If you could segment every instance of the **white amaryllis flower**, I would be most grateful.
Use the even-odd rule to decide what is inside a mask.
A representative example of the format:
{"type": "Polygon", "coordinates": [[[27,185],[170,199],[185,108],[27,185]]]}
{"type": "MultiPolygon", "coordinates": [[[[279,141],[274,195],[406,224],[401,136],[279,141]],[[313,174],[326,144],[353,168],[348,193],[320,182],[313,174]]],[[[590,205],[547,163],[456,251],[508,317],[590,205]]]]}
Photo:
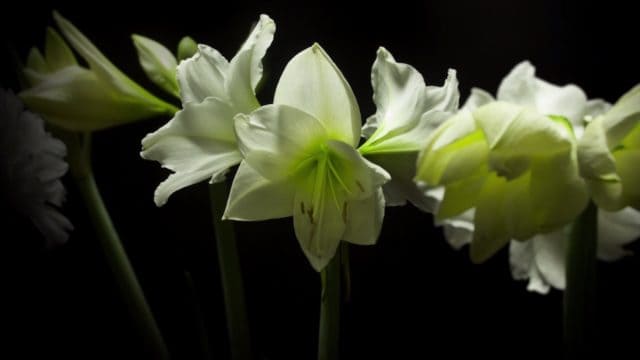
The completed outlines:
{"type": "Polygon", "coordinates": [[[7,202],[9,208],[30,220],[43,235],[49,246],[60,244],[66,241],[72,228],[68,219],[58,211],[65,197],[65,191],[60,179],[69,168],[64,160],[66,149],[64,143],[45,132],[43,120],[35,114],[24,110],[21,101],[13,94],[0,88],[0,159],[0,191],[2,191],[2,200],[7,202]]]}
{"type": "Polygon", "coordinates": [[[426,146],[419,159],[416,178],[432,186],[445,186],[444,196],[436,214],[436,219],[441,220],[455,217],[471,209],[476,209],[473,217],[474,231],[470,251],[471,259],[475,262],[485,261],[512,239],[524,240],[538,234],[551,232],[571,222],[585,207],[588,199],[586,186],[579,176],[576,157],[576,140],[566,119],[543,115],[531,108],[498,101],[481,106],[473,111],[463,110],[443,123],[428,140],[426,146]]]}
{"type": "Polygon", "coordinates": [[[19,94],[29,108],[41,114],[49,122],[65,129],[75,131],[94,131],[162,114],[174,114],[175,107],[155,97],[125,75],[117,68],[72,24],[54,11],[53,16],[63,34],[73,48],[88,63],[89,69],[79,65],[72,51],[59,34],[50,27],[47,31],[44,57],[36,47],[31,49],[24,72],[30,87],[19,94]]]}
{"type": "MultiPolygon", "coordinates": [[[[563,116],[569,120],[577,137],[582,138],[586,119],[597,117],[607,111],[611,105],[599,99],[589,100],[583,91],[575,85],[557,86],[535,77],[535,69],[530,63],[525,61],[517,65],[503,80],[498,91],[498,99],[532,107],[544,114],[563,116]]],[[[516,279],[529,280],[528,290],[546,294],[551,287],[563,290],[565,283],[565,263],[568,226],[551,233],[537,235],[525,241],[510,241],[510,261],[512,276],[516,279]]],[[[611,212],[598,209],[598,258],[607,261],[614,261],[630,253],[622,247],[640,237],[640,212],[627,208],[621,211],[611,212]]],[[[475,211],[472,209],[459,216],[444,221],[445,235],[450,244],[456,248],[471,242],[474,229],[473,219],[475,211]]],[[[494,100],[490,94],[480,89],[474,89],[462,109],[472,110],[494,100]]],[[[438,199],[442,199],[442,195],[436,193],[438,199]]]]}
{"type": "Polygon", "coordinates": [[[443,87],[426,86],[422,75],[410,65],[396,62],[392,55],[385,48],[379,47],[372,69],[371,79],[374,92],[373,99],[377,108],[376,113],[368,118],[362,129],[366,142],[359,147],[359,152],[369,160],[381,166],[391,174],[392,180],[383,186],[387,206],[404,205],[408,200],[423,211],[433,212],[436,205],[433,199],[425,195],[413,180],[416,170],[416,159],[428,136],[432,131],[458,109],[459,95],[455,70],[450,69],[443,87]]]}
{"type": "Polygon", "coordinates": [[[360,135],[360,111],[351,88],[335,64],[317,43],[294,57],[286,66],[277,85],[273,105],[264,106],[247,115],[236,115],[236,130],[241,151],[245,159],[240,166],[233,183],[224,217],[228,219],[251,221],[293,216],[296,237],[313,268],[320,272],[334,256],[340,240],[362,245],[375,243],[380,231],[384,214],[384,199],[381,186],[390,179],[386,171],[362,157],[356,149],[360,135]]]}
{"type": "Polygon", "coordinates": [[[179,64],[177,70],[177,76],[183,107],[168,123],[142,140],[143,151],[140,153],[143,158],[160,162],[162,166],[174,172],[156,188],[154,199],[158,206],[165,204],[168,198],[173,192],[209,178],[211,183],[222,181],[229,168],[239,163],[243,159],[238,147],[234,127],[234,115],[241,113],[249,113],[259,107],[255,90],[262,76],[262,59],[271,43],[275,32],[275,23],[266,15],[261,15],[259,21],[236,55],[228,62],[217,50],[205,45],[199,45],[197,54],[179,64]]]}

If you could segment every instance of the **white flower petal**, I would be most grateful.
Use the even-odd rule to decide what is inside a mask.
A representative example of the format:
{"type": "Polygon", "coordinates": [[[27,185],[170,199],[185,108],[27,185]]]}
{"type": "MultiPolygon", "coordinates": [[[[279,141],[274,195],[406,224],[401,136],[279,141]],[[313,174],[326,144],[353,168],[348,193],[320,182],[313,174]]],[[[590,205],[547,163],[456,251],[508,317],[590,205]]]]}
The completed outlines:
{"type": "Polygon", "coordinates": [[[354,200],[347,203],[346,210],[347,226],[343,236],[343,240],[360,245],[372,245],[376,243],[382,227],[385,208],[385,198],[380,187],[370,197],[360,200],[354,200]]]}
{"type": "Polygon", "coordinates": [[[509,261],[513,278],[517,280],[529,280],[527,290],[543,294],[547,294],[551,287],[561,290],[565,289],[566,275],[566,248],[567,244],[568,228],[564,228],[550,233],[537,235],[530,239],[523,241],[511,241],[509,252],[509,261]]]}
{"type": "Polygon", "coordinates": [[[273,39],[276,27],[274,21],[266,15],[263,14],[249,36],[233,59],[230,62],[228,75],[226,79],[225,86],[234,105],[238,112],[248,113],[259,106],[255,93],[256,88],[262,77],[262,60],[273,39]]]}
{"type": "Polygon", "coordinates": [[[484,90],[479,88],[472,88],[471,93],[461,109],[466,109],[464,110],[472,111],[479,107],[489,103],[495,101],[492,95],[484,90]]]}
{"type": "Polygon", "coordinates": [[[226,59],[216,50],[206,45],[198,45],[198,52],[191,58],[181,61],[177,68],[177,78],[180,89],[180,94],[183,104],[190,102],[201,102],[208,97],[216,97],[224,100],[228,100],[229,96],[226,91],[224,84],[228,71],[229,65],[226,59]]]}
{"type": "Polygon", "coordinates": [[[340,71],[323,49],[318,44],[314,44],[291,59],[282,73],[275,92],[274,104],[290,105],[311,114],[325,126],[330,138],[342,141],[353,146],[357,146],[360,135],[361,119],[356,99],[351,88],[340,71]]]}
{"type": "Polygon", "coordinates": [[[156,203],[162,206],[172,192],[205,179],[211,177],[213,182],[219,181],[228,168],[240,162],[242,158],[237,149],[234,132],[232,127],[233,111],[226,103],[216,98],[208,98],[202,103],[187,103],[183,110],[179,111],[172,120],[155,132],[146,136],[142,141],[143,149],[141,156],[146,159],[159,161],[164,167],[176,172],[160,185],[156,192],[156,203]]]}
{"type": "Polygon", "coordinates": [[[272,219],[292,216],[294,209],[294,204],[295,188],[293,184],[285,180],[277,182],[273,182],[263,177],[243,160],[240,165],[233,181],[223,219],[228,219],[246,221],[254,221],[272,219]]]}
{"type": "Polygon", "coordinates": [[[507,101],[520,105],[532,107],[542,114],[547,115],[559,115],[568,118],[572,124],[579,125],[585,115],[585,111],[587,104],[587,98],[585,93],[578,87],[572,84],[560,87],[549,83],[535,77],[535,68],[527,60],[517,65],[503,80],[498,90],[497,99],[501,101],[507,101]]]}
{"type": "Polygon", "coordinates": [[[598,258],[607,261],[614,261],[632,253],[623,246],[637,240],[640,236],[640,212],[630,207],[627,207],[622,210],[615,212],[610,212],[600,209],[598,212],[598,258]]]}
{"type": "Polygon", "coordinates": [[[442,87],[426,86],[421,74],[410,65],[396,62],[391,54],[385,49],[381,47],[378,51],[377,57],[372,69],[372,84],[377,111],[375,115],[369,118],[363,128],[363,134],[368,135],[368,140],[361,146],[360,150],[362,154],[384,153],[402,151],[419,151],[424,145],[425,140],[432,131],[457,110],[459,98],[458,87],[455,70],[450,69],[445,83],[442,87]]]}
{"type": "Polygon", "coordinates": [[[446,239],[450,246],[457,250],[461,249],[465,245],[470,244],[473,238],[474,226],[473,222],[475,214],[475,209],[470,209],[458,215],[441,221],[436,221],[436,225],[440,225],[444,226],[444,234],[446,239]]]}

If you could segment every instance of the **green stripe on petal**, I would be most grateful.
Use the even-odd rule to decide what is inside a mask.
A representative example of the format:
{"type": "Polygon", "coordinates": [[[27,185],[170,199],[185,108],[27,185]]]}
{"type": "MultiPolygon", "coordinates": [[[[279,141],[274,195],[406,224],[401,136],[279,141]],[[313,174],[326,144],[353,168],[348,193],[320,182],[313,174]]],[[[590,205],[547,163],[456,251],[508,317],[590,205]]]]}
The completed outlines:
{"type": "Polygon", "coordinates": [[[347,218],[343,216],[343,210],[347,205],[347,200],[340,188],[332,179],[327,166],[328,158],[324,157],[319,159],[316,166],[310,170],[302,180],[297,189],[294,201],[294,209],[293,216],[295,233],[303,251],[316,271],[321,271],[333,257],[346,228],[347,218]]]}
{"type": "Polygon", "coordinates": [[[314,157],[318,151],[320,145],[327,140],[327,134],[322,124],[311,115],[293,107],[282,105],[268,105],[260,108],[248,115],[238,115],[235,119],[235,129],[238,135],[240,151],[251,166],[263,176],[272,180],[276,180],[291,176],[297,171],[303,161],[314,157]]]}

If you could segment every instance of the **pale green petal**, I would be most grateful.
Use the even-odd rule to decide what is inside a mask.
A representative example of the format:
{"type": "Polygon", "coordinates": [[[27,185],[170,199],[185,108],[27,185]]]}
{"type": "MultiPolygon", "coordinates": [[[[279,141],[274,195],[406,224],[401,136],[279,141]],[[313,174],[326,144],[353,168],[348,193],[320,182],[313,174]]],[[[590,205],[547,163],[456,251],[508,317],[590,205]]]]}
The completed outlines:
{"type": "Polygon", "coordinates": [[[228,71],[229,65],[227,61],[217,50],[205,45],[198,45],[198,52],[192,57],[186,60],[181,61],[177,68],[177,78],[180,89],[180,95],[183,103],[194,102],[201,102],[208,97],[216,97],[221,99],[228,100],[229,98],[224,85],[228,71]]]}
{"type": "Polygon", "coordinates": [[[475,173],[470,173],[465,177],[460,180],[453,182],[447,184],[444,196],[436,214],[436,221],[440,222],[452,217],[460,214],[475,206],[486,181],[488,174],[486,167],[479,167],[475,173]]]}
{"type": "Polygon", "coordinates": [[[255,93],[256,88],[262,77],[263,69],[262,60],[273,39],[276,27],[274,21],[266,15],[260,15],[259,21],[238,52],[230,62],[228,77],[227,75],[225,86],[234,105],[238,112],[247,113],[257,108],[259,104],[256,98],[255,93]]]}
{"type": "Polygon", "coordinates": [[[311,170],[296,191],[293,216],[295,233],[302,249],[315,271],[321,271],[333,257],[339,244],[345,233],[347,219],[344,209],[348,206],[345,198],[335,193],[326,165],[326,161],[320,161],[318,165],[311,170]]]}
{"type": "Polygon", "coordinates": [[[603,125],[606,132],[607,142],[610,149],[619,144],[630,132],[640,124],[640,83],[623,95],[604,116],[603,125]]]}
{"type": "Polygon", "coordinates": [[[294,203],[295,189],[294,185],[287,181],[273,182],[263,177],[256,171],[243,161],[236,172],[230,192],[223,219],[228,219],[244,221],[255,221],[279,218],[292,216],[294,209],[294,203]]]}
{"type": "Polygon", "coordinates": [[[479,88],[472,88],[471,93],[466,101],[462,107],[462,109],[469,110],[467,111],[472,111],[483,105],[487,104],[491,102],[495,101],[492,95],[484,90],[479,88]]]}
{"type": "Polygon", "coordinates": [[[54,12],[53,17],[65,37],[71,45],[86,61],[99,80],[101,87],[109,86],[113,91],[110,95],[112,97],[123,97],[122,101],[136,103],[147,108],[150,113],[163,113],[174,110],[172,106],[160,100],[149,93],[126,76],[107,59],[76,27],[58,13],[54,12]]]}
{"type": "Polygon", "coordinates": [[[618,210],[624,207],[622,196],[622,187],[619,176],[616,169],[615,159],[608,149],[605,131],[603,124],[604,117],[599,117],[589,123],[578,143],[578,162],[581,175],[586,179],[592,194],[594,200],[598,206],[606,210],[613,211],[618,210]]]}
{"type": "Polygon", "coordinates": [[[344,233],[343,240],[347,241],[354,244],[363,245],[372,245],[376,243],[382,227],[385,208],[385,198],[380,187],[370,197],[360,200],[349,201],[346,206],[344,212],[347,219],[347,226],[344,233]]]}
{"type": "Polygon", "coordinates": [[[529,192],[532,199],[534,211],[534,220],[538,225],[540,232],[548,232],[571,222],[579,215],[586,206],[589,198],[587,187],[583,179],[579,176],[576,161],[568,154],[553,157],[549,157],[533,162],[531,169],[531,180],[529,192]]]}
{"type": "Polygon", "coordinates": [[[616,164],[621,181],[622,187],[622,195],[624,199],[624,204],[640,210],[640,148],[636,149],[624,150],[614,153],[616,164]]]}
{"type": "Polygon", "coordinates": [[[140,119],[156,114],[155,109],[147,107],[141,104],[114,95],[109,88],[105,87],[92,71],[76,66],[70,66],[40,78],[37,85],[24,91],[19,94],[22,99],[32,110],[41,114],[51,123],[69,130],[78,131],[94,131],[140,119]]]}
{"type": "Polygon", "coordinates": [[[173,95],[179,98],[179,91],[176,76],[177,61],[174,55],[163,45],[153,40],[146,37],[133,34],[132,38],[138,54],[139,61],[148,78],[164,90],[173,95]]]}
{"type": "Polygon", "coordinates": [[[629,250],[625,249],[624,246],[640,238],[640,212],[629,207],[627,207],[622,210],[615,212],[608,212],[603,210],[599,210],[598,215],[598,258],[607,261],[614,261],[633,253],[629,250]]]}
{"type": "Polygon", "coordinates": [[[54,29],[49,27],[47,30],[45,44],[45,56],[48,70],[52,72],[63,68],[69,66],[77,65],[77,62],[71,50],[58,33],[54,29]]]}
{"type": "Polygon", "coordinates": [[[534,210],[529,192],[530,176],[525,175],[509,181],[492,173],[488,176],[478,197],[475,215],[475,228],[474,237],[471,243],[470,254],[473,262],[478,263],[485,261],[512,239],[527,239],[538,232],[534,217],[534,210]]]}
{"type": "Polygon", "coordinates": [[[263,176],[272,180],[277,180],[293,175],[305,160],[313,157],[318,151],[319,146],[325,142],[328,137],[322,124],[312,116],[296,108],[284,105],[268,105],[260,108],[248,115],[239,114],[235,120],[235,129],[239,139],[238,144],[241,152],[249,164],[263,176]]]}
{"type": "Polygon", "coordinates": [[[314,44],[291,59],[283,71],[275,92],[274,103],[288,105],[295,107],[311,114],[325,126],[330,138],[342,141],[353,146],[357,146],[360,135],[361,119],[357,102],[351,88],[338,68],[318,44],[314,44]]]}
{"type": "Polygon", "coordinates": [[[232,166],[239,163],[242,158],[236,146],[235,135],[232,126],[233,110],[224,102],[215,98],[208,98],[202,103],[186,103],[184,109],[176,113],[175,117],[164,126],[155,132],[146,136],[142,141],[143,149],[141,156],[146,159],[159,161],[162,166],[175,172],[163,183],[159,186],[156,192],[156,202],[158,206],[163,205],[172,192],[210,177],[213,183],[222,180],[225,172],[232,166]]]}
{"type": "Polygon", "coordinates": [[[553,156],[559,153],[569,153],[574,145],[573,134],[564,126],[540,114],[533,109],[502,102],[495,102],[483,106],[474,111],[473,116],[485,135],[490,148],[489,163],[492,170],[509,179],[515,178],[528,169],[531,158],[536,157],[553,156]]]}
{"type": "MultiPolygon", "coordinates": [[[[470,144],[481,143],[481,139],[477,139],[479,134],[476,127],[475,122],[470,112],[463,110],[458,113],[446,121],[427,139],[425,147],[418,158],[416,179],[425,182],[429,185],[434,186],[441,184],[443,174],[452,158],[454,158],[456,153],[466,145],[470,144]]],[[[469,171],[475,171],[472,167],[469,171]]]]}
{"type": "Polygon", "coordinates": [[[29,52],[26,63],[25,70],[27,69],[32,70],[38,73],[45,73],[49,72],[48,66],[41,52],[36,47],[32,47],[29,52]]]}

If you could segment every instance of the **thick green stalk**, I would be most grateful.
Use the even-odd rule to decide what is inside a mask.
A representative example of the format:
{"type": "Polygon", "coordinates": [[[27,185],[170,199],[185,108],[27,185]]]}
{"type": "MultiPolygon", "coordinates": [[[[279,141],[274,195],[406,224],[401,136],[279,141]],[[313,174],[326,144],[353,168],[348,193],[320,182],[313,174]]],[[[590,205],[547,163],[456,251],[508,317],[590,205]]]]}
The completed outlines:
{"type": "Polygon", "coordinates": [[[71,166],[71,172],[85,203],[92,223],[95,228],[100,247],[113,276],[116,284],[133,320],[134,325],[144,344],[145,349],[149,354],[149,358],[162,360],[169,359],[169,354],[161,334],[139,283],[96,185],[90,163],[90,134],[67,134],[66,138],[69,154],[69,162],[71,166]]]}
{"type": "Polygon", "coordinates": [[[251,345],[248,321],[246,310],[243,283],[233,223],[222,219],[228,196],[228,188],[225,182],[210,184],[210,197],[211,209],[215,233],[223,293],[224,298],[230,344],[231,358],[235,360],[245,360],[252,359],[251,345]]]}
{"type": "Polygon", "coordinates": [[[587,358],[592,354],[592,350],[595,313],[597,232],[597,207],[591,202],[576,221],[571,231],[567,253],[566,287],[564,295],[564,334],[566,359],[578,359],[587,358]]]}
{"type": "Polygon", "coordinates": [[[339,360],[340,315],[341,303],[341,251],[339,247],[335,256],[321,272],[321,280],[322,284],[320,314],[319,330],[318,353],[318,360],[339,360]]]}

